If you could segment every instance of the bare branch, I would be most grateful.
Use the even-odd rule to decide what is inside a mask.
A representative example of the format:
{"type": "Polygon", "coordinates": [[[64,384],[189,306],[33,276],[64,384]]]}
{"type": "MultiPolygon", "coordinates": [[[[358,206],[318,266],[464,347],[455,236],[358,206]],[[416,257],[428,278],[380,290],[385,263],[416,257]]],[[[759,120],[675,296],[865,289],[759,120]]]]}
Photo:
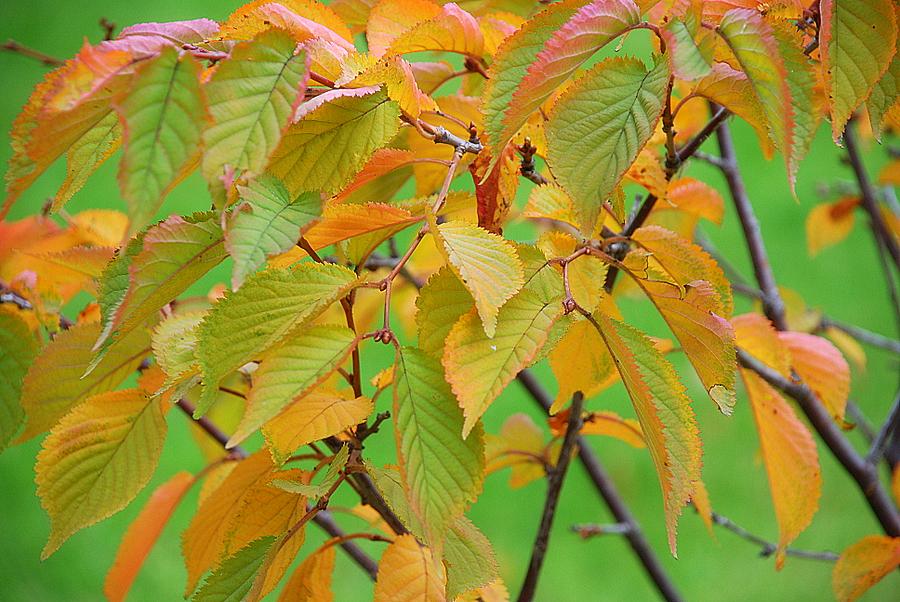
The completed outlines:
{"type": "Polygon", "coordinates": [[[900,393],[898,393],[887,416],[883,425],[873,440],[869,451],[865,459],[866,463],[873,466],[877,464],[880,459],[884,454],[889,438],[900,422],[900,393]]]}
{"type": "Polygon", "coordinates": [[[1,47],[5,50],[14,52],[39,61],[48,66],[61,66],[65,61],[26,46],[12,39],[8,39],[1,47]]]}
{"type": "MultiPolygon", "coordinates": [[[[761,557],[768,557],[774,554],[778,547],[773,543],[744,529],[729,518],[715,512],[712,512],[712,519],[715,524],[721,526],[740,537],[761,547],[760,554],[761,557]]],[[[790,547],[784,550],[786,555],[806,559],[833,562],[838,561],[839,555],[829,551],[811,551],[793,548],[790,547]]]]}
{"type": "Polygon", "coordinates": [[[537,535],[535,541],[529,566],[517,602],[531,602],[534,598],[538,581],[548,546],[550,530],[554,520],[556,509],[565,475],[569,464],[573,447],[577,445],[578,433],[581,427],[581,417],[584,398],[582,393],[578,391],[573,395],[567,428],[556,465],[548,475],[548,490],[537,535]]]}
{"type": "MultiPolygon", "coordinates": [[[[595,488],[617,522],[630,525],[630,530],[624,536],[663,599],[669,602],[680,602],[682,598],[643,534],[639,524],[587,440],[579,435],[577,442],[579,458],[595,488]]],[[[535,402],[548,412],[552,404],[552,399],[534,376],[526,369],[517,374],[517,379],[524,386],[535,402]]]]}

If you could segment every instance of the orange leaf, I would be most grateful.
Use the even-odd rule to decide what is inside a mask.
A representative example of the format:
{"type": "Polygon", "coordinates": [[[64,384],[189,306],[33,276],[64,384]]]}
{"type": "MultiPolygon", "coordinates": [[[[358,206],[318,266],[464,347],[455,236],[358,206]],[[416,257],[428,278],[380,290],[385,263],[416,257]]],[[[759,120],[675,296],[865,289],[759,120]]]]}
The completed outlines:
{"type": "Polygon", "coordinates": [[[737,346],[756,358],[785,376],[790,376],[791,360],[790,352],[784,342],[779,338],[778,333],[766,317],[756,314],[744,314],[731,319],[737,346]]]}
{"type": "Polygon", "coordinates": [[[859,204],[860,199],[855,197],[846,197],[834,202],[819,204],[811,210],[806,219],[806,231],[808,251],[811,257],[815,256],[823,249],[843,241],[851,233],[855,219],[854,208],[859,204]]]}
{"type": "Polygon", "coordinates": [[[332,602],[333,596],[331,585],[335,562],[335,547],[332,545],[311,554],[299,565],[285,586],[278,598],[278,602],[332,602]]]}
{"type": "Polygon", "coordinates": [[[114,562],[105,579],[104,592],[110,602],[124,601],[133,582],[169,519],[180,502],[194,481],[194,476],[182,470],[156,489],[137,517],[128,528],[117,551],[114,562]]]}
{"type": "Polygon", "coordinates": [[[747,390],[759,437],[779,529],[779,539],[776,554],[776,569],[783,567],[785,556],[785,548],[810,524],[818,506],[818,501],[821,494],[821,476],[816,445],[808,429],[780,394],[753,372],[741,369],[741,374],[747,390]]]}
{"type": "Polygon", "coordinates": [[[900,566],[900,537],[891,537],[879,535],[871,535],[865,537],[845,550],[833,569],[832,582],[834,593],[840,602],[851,602],[857,599],[888,574],[900,566]]]}
{"type": "Polygon", "coordinates": [[[406,534],[397,537],[384,553],[379,564],[378,578],[375,585],[374,602],[446,602],[445,589],[446,577],[444,568],[439,558],[435,558],[430,549],[419,544],[413,535],[406,534]]]}
{"type": "Polygon", "coordinates": [[[802,332],[781,332],[778,336],[788,349],[792,358],[792,367],[803,380],[815,393],[838,423],[842,423],[850,389],[850,375],[849,366],[840,352],[834,345],[824,338],[802,332]]]}
{"type": "Polygon", "coordinates": [[[502,225],[511,207],[518,188],[519,172],[515,149],[512,145],[508,145],[501,154],[499,160],[492,166],[492,159],[487,151],[480,153],[469,167],[474,183],[477,202],[478,225],[490,232],[502,234],[502,225]]]}

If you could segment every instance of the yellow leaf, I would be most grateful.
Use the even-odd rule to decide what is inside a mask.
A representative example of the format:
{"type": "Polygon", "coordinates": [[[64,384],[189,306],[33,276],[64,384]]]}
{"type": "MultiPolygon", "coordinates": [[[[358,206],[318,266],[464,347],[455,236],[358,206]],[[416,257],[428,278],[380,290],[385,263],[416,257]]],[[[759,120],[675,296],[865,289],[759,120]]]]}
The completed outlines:
{"type": "Polygon", "coordinates": [[[753,372],[742,369],[741,374],[748,393],[759,437],[779,529],[779,539],[776,554],[776,568],[780,569],[784,563],[786,547],[810,524],[817,509],[821,490],[821,476],[816,445],[807,428],[780,394],[753,372]]]}
{"type": "Polygon", "coordinates": [[[766,317],[756,314],[745,314],[734,317],[731,321],[735,334],[736,345],[784,376],[790,376],[791,360],[790,352],[786,345],[779,337],[778,333],[766,317]]]}
{"type": "MultiPolygon", "coordinates": [[[[606,263],[585,255],[572,262],[568,266],[568,274],[570,289],[573,297],[580,306],[590,312],[594,311],[598,306],[603,295],[603,285],[608,267],[606,263]]],[[[537,243],[548,259],[565,257],[573,253],[578,245],[576,239],[567,233],[556,231],[548,231],[541,235],[537,243]]],[[[559,265],[554,266],[560,273],[560,279],[563,271],[559,265]]]]}
{"type": "Polygon", "coordinates": [[[182,470],[156,489],[137,517],[129,526],[117,551],[113,565],[107,574],[104,584],[104,593],[110,602],[123,602],[136,576],[177,506],[195,481],[194,476],[182,470]]]}
{"type": "Polygon", "coordinates": [[[891,537],[880,535],[871,535],[863,538],[845,550],[834,567],[832,579],[834,593],[840,602],[851,602],[857,599],[884,577],[900,566],[900,537],[891,537]]]}
{"type": "Polygon", "coordinates": [[[329,7],[314,0],[281,0],[277,3],[267,0],[256,0],[237,9],[221,27],[220,34],[224,39],[241,40],[248,40],[273,27],[284,29],[290,33],[300,42],[315,38],[321,38],[350,51],[354,51],[352,35],[340,17],[329,7]]]}
{"type": "Polygon", "coordinates": [[[865,371],[867,362],[867,358],[866,353],[862,345],[853,337],[844,331],[832,326],[825,327],[824,333],[848,360],[853,363],[858,370],[865,371]]]}
{"type": "Polygon", "coordinates": [[[444,568],[439,558],[435,558],[430,549],[419,544],[414,536],[406,534],[397,537],[384,553],[379,564],[378,578],[375,585],[374,602],[446,602],[445,591],[446,577],[444,568]]]}
{"type": "Polygon", "coordinates": [[[304,445],[339,433],[343,430],[363,422],[373,409],[372,401],[365,397],[352,398],[334,391],[324,390],[320,388],[310,393],[292,404],[280,415],[267,423],[263,428],[267,444],[276,462],[281,464],[296,450],[304,445]]]}
{"type": "Polygon", "coordinates": [[[508,417],[504,423],[498,436],[487,435],[487,460],[486,475],[508,467],[512,467],[509,483],[510,488],[516,489],[544,476],[545,449],[547,445],[544,434],[527,414],[517,413],[508,417]]]}
{"type": "Polygon", "coordinates": [[[313,248],[318,250],[341,241],[357,236],[379,232],[383,240],[412,224],[422,221],[422,215],[415,215],[406,209],[392,205],[379,203],[355,204],[339,204],[331,203],[324,208],[322,219],[303,236],[313,248]]]}
{"type": "Polygon", "coordinates": [[[807,217],[805,225],[808,251],[811,257],[815,256],[822,250],[843,241],[851,232],[855,221],[855,214],[854,210],[860,201],[857,197],[846,197],[840,200],[830,203],[823,203],[814,207],[807,217]]]}
{"type": "Polygon", "coordinates": [[[550,410],[551,414],[555,414],[570,401],[575,391],[582,391],[587,398],[592,397],[605,389],[618,380],[619,376],[612,357],[603,343],[603,339],[597,331],[589,322],[583,320],[573,324],[562,339],[550,353],[549,359],[551,368],[559,386],[558,393],[550,410]]]}
{"type": "Polygon", "coordinates": [[[285,586],[278,598],[278,602],[332,602],[333,596],[331,585],[335,562],[335,546],[331,545],[311,554],[299,565],[285,586]]]}
{"type": "Polygon", "coordinates": [[[432,222],[430,230],[440,243],[439,247],[452,270],[462,281],[472,295],[485,332],[489,337],[493,337],[497,327],[497,316],[501,306],[521,288],[524,282],[523,268],[512,244],[499,236],[476,226],[457,221],[449,221],[439,225],[432,222]]]}

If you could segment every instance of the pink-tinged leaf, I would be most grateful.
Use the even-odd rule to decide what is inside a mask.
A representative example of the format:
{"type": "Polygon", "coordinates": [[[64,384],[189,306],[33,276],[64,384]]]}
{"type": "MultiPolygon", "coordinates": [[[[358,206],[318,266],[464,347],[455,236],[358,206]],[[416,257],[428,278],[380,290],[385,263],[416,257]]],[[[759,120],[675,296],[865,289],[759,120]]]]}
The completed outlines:
{"type": "Polygon", "coordinates": [[[501,234],[503,224],[515,198],[519,181],[519,160],[514,147],[511,145],[506,147],[499,161],[492,161],[488,151],[481,152],[469,167],[474,183],[477,203],[478,225],[490,232],[501,234]]]}
{"type": "Polygon", "coordinates": [[[880,535],[871,535],[863,538],[843,551],[833,570],[832,583],[835,595],[840,602],[852,602],[856,600],[900,565],[900,537],[891,537],[880,535]]]}
{"type": "Polygon", "coordinates": [[[819,47],[832,124],[832,133],[835,140],[839,139],[853,111],[869,97],[878,81],[888,69],[897,50],[898,30],[896,0],[822,0],[820,5],[821,21],[819,36],[819,47]]]}
{"type": "Polygon", "coordinates": [[[729,46],[746,74],[765,115],[775,145],[786,157],[790,156],[793,143],[795,119],[787,69],[773,27],[756,10],[734,9],[725,14],[717,30],[729,46]]]}
{"type": "Polygon", "coordinates": [[[284,29],[301,42],[313,39],[321,39],[351,52],[355,51],[352,41],[352,35],[340,18],[327,6],[319,2],[306,0],[285,0],[279,3],[266,0],[255,0],[235,11],[222,26],[221,35],[224,39],[239,40],[248,40],[273,27],[284,29]]]}
{"type": "Polygon", "coordinates": [[[781,568],[784,562],[786,547],[810,524],[818,506],[818,501],[821,494],[821,476],[816,445],[808,429],[781,395],[755,373],[742,369],[741,374],[747,390],[759,437],[779,529],[778,547],[776,553],[776,568],[781,568]]]}
{"type": "Polygon", "coordinates": [[[711,51],[705,46],[702,50],[698,45],[697,40],[700,30],[700,4],[696,3],[692,5],[685,5],[684,9],[677,11],[675,16],[660,30],[661,35],[666,44],[666,54],[668,55],[672,72],[677,78],[689,81],[696,80],[705,76],[710,72],[711,51]]]}
{"type": "Polygon", "coordinates": [[[116,39],[99,43],[99,47],[126,51],[130,53],[136,58],[147,58],[158,53],[165,47],[172,46],[179,48],[186,44],[195,45],[203,45],[208,41],[216,39],[219,32],[219,24],[209,19],[196,19],[194,20],[158,23],[154,22],[138,24],[124,28],[116,39]]]}
{"type": "Polygon", "coordinates": [[[118,549],[113,565],[107,574],[104,584],[104,593],[110,602],[124,602],[129,591],[143,564],[176,508],[194,481],[194,476],[187,472],[181,471],[156,489],[139,514],[129,526],[118,549]]]}
{"type": "Polygon", "coordinates": [[[713,65],[711,73],[699,82],[691,93],[709,99],[726,108],[749,123],[755,130],[765,157],[771,158],[773,151],[772,141],[769,135],[765,113],[746,74],[723,62],[718,62],[713,65]]]}
{"type": "Polygon", "coordinates": [[[401,109],[412,118],[418,118],[423,111],[438,111],[438,106],[434,100],[420,90],[411,67],[410,63],[397,56],[393,56],[381,60],[372,67],[362,72],[348,86],[384,84],[389,98],[397,102],[401,109]]]}
{"type": "Polygon", "coordinates": [[[588,59],[609,42],[637,25],[641,18],[640,10],[632,0],[595,0],[581,8],[563,25],[551,35],[528,68],[523,78],[517,84],[516,89],[502,119],[503,132],[491,140],[495,158],[499,156],[499,152],[534,111],[546,100],[588,59]]]}
{"type": "Polygon", "coordinates": [[[828,340],[818,336],[800,332],[780,332],[779,337],[791,354],[793,369],[816,394],[829,412],[840,425],[843,421],[850,387],[850,373],[849,366],[840,351],[828,340]]]}
{"type": "Polygon", "coordinates": [[[333,202],[338,203],[346,200],[351,194],[381,177],[396,170],[419,161],[415,154],[410,151],[402,149],[384,148],[375,152],[363,168],[354,178],[335,198],[333,202]]]}
{"type": "Polygon", "coordinates": [[[441,6],[431,0],[380,0],[373,5],[366,21],[366,38],[369,51],[376,57],[383,56],[393,41],[417,25],[441,14],[441,6]]]}
{"type": "Polygon", "coordinates": [[[133,80],[131,92],[119,100],[116,108],[124,124],[124,151],[119,171],[119,181],[122,194],[129,206],[130,232],[134,233],[144,227],[154,216],[166,194],[196,165],[201,136],[207,117],[199,81],[200,65],[189,57],[179,57],[179,53],[172,47],[167,47],[157,57],[140,64],[133,80]]]}
{"type": "Polygon", "coordinates": [[[494,56],[494,60],[489,71],[489,78],[485,85],[483,99],[486,131],[491,149],[495,152],[505,146],[508,141],[512,139],[521,123],[513,128],[504,124],[504,118],[509,110],[513,96],[518,89],[527,71],[550,36],[566,22],[582,4],[582,0],[566,0],[554,3],[530,19],[512,35],[502,43],[494,56]]]}
{"type": "Polygon", "coordinates": [[[452,2],[444,5],[439,13],[429,20],[419,23],[393,40],[384,54],[390,56],[425,51],[453,52],[479,58],[484,52],[484,40],[478,23],[473,16],[452,2]]]}

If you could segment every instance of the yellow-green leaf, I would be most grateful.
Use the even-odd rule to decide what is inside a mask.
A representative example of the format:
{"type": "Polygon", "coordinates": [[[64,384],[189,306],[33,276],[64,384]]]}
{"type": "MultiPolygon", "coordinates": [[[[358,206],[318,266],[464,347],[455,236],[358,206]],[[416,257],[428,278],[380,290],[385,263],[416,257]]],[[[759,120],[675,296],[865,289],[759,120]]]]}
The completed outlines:
{"type": "Polygon", "coordinates": [[[19,430],[26,416],[20,400],[24,378],[38,351],[38,342],[31,332],[27,322],[10,312],[0,312],[0,452],[2,452],[19,430]]]}
{"type": "Polygon", "coordinates": [[[35,470],[39,497],[52,522],[50,538],[42,553],[42,558],[48,557],[75,532],[106,518],[127,506],[148,482],[156,468],[166,433],[166,427],[162,402],[148,397],[137,388],[105,393],[91,397],[68,414],[52,429],[39,454],[35,470]]]}
{"type": "Polygon", "coordinates": [[[484,476],[484,449],[483,436],[480,430],[470,433],[471,427],[466,431],[467,439],[463,439],[463,415],[444,377],[442,367],[437,359],[416,348],[404,347],[398,353],[393,410],[398,453],[402,479],[412,509],[420,519],[431,541],[441,541],[450,523],[464,512],[468,504],[475,500],[481,489],[484,476]]]}
{"type": "Polygon", "coordinates": [[[432,275],[420,291],[416,301],[416,323],[418,327],[418,345],[420,349],[437,357],[441,356],[447,336],[458,319],[472,308],[474,303],[471,295],[462,282],[449,267],[445,266],[432,275]]]}
{"type": "Polygon", "coordinates": [[[276,538],[271,536],[261,538],[251,543],[226,559],[207,579],[201,588],[192,598],[192,602],[233,602],[239,600],[243,600],[253,584],[257,573],[262,566],[276,538]]]}

